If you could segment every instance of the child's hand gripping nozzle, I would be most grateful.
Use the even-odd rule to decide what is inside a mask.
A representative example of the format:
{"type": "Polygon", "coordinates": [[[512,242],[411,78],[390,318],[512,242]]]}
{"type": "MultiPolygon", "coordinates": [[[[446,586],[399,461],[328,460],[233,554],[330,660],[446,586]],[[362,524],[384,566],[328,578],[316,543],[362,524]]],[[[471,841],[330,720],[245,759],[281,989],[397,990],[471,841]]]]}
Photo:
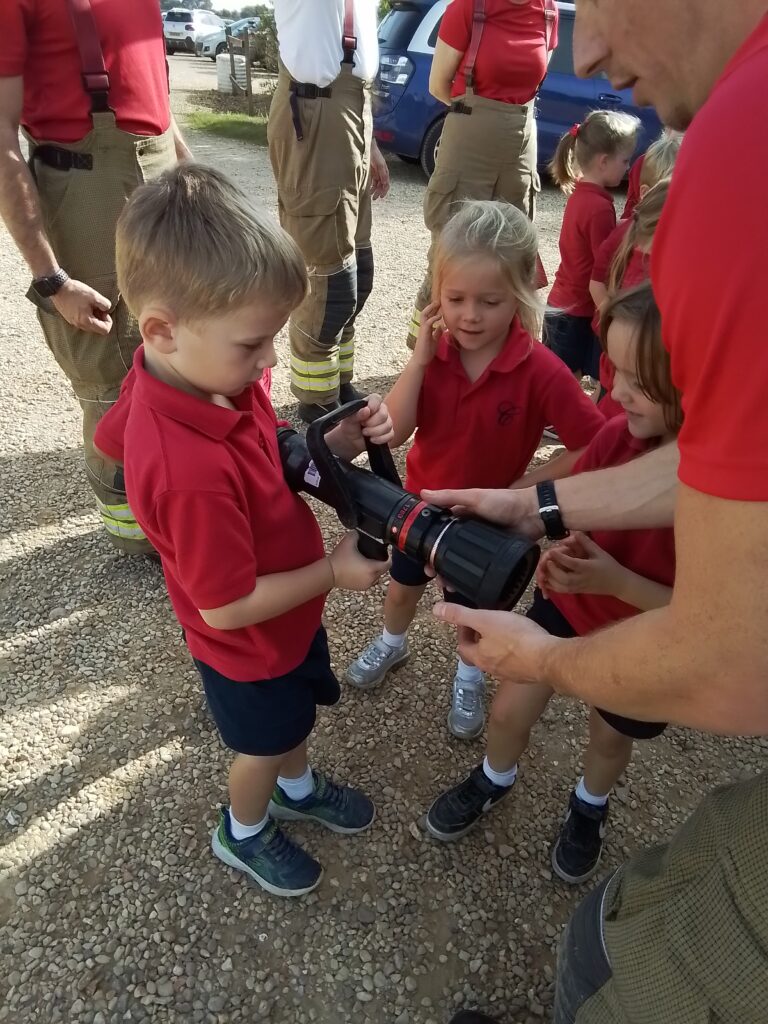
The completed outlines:
{"type": "Polygon", "coordinates": [[[403,489],[388,447],[366,442],[370,471],[338,458],[329,450],[325,437],[342,420],[357,413],[366,403],[365,399],[348,403],[311,423],[305,438],[291,428],[278,428],[278,440],[285,478],[291,490],[307,493],[334,508],[344,526],[358,531],[360,553],[369,558],[386,559],[388,545],[431,567],[447,585],[481,608],[510,610],[521,598],[534,573],[540,552],[538,546],[522,535],[502,530],[480,519],[455,517],[451,512],[429,504],[403,489]]]}

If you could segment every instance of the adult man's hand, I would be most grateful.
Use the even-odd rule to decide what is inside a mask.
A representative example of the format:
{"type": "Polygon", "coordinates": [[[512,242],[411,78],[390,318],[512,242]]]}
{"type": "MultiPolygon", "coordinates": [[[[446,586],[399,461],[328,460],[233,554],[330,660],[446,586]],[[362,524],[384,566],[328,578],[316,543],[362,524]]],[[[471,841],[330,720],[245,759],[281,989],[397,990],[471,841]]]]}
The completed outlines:
{"type": "Polygon", "coordinates": [[[390,188],[390,176],[388,166],[375,141],[371,143],[371,193],[374,200],[385,197],[388,193],[390,188]]]}
{"type": "Polygon", "coordinates": [[[466,628],[459,630],[459,652],[462,658],[499,679],[525,683],[546,682],[546,659],[553,648],[562,642],[525,617],[512,612],[471,609],[453,603],[439,602],[433,607],[433,613],[437,619],[466,628]]]}
{"type": "Polygon", "coordinates": [[[58,291],[51,300],[62,317],[73,326],[83,331],[104,336],[108,335],[112,328],[112,318],[110,314],[111,304],[109,300],[85,283],[70,279],[58,291]]]}
{"type": "Polygon", "coordinates": [[[513,489],[486,489],[474,488],[462,490],[423,490],[420,496],[429,503],[450,509],[457,516],[475,516],[503,526],[514,529],[534,540],[544,537],[544,526],[538,511],[538,503],[535,488],[513,489]]]}

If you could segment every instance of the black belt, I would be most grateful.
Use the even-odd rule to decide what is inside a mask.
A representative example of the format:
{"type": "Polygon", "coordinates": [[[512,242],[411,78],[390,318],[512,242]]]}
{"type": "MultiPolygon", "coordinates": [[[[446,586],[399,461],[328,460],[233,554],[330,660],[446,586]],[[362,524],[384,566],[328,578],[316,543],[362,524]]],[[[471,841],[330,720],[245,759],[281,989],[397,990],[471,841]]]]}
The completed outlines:
{"type": "Polygon", "coordinates": [[[331,86],[322,88],[310,83],[301,83],[290,81],[290,104],[293,124],[296,135],[297,141],[303,141],[303,132],[298,103],[298,99],[311,99],[330,98],[332,94],[331,86]]]}
{"type": "Polygon", "coordinates": [[[49,144],[44,144],[33,148],[32,160],[39,160],[48,166],[61,171],[78,170],[93,170],[93,155],[86,153],[80,153],[61,147],[49,144]]]}

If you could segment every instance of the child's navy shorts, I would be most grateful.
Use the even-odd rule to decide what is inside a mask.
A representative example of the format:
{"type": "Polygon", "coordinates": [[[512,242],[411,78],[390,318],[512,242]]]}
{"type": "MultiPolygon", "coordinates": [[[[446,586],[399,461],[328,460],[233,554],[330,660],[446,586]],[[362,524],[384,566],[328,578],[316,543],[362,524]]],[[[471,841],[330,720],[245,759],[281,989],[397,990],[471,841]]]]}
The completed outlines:
{"type": "Polygon", "coordinates": [[[549,313],[545,316],[544,333],[544,344],[560,358],[573,373],[581,372],[595,380],[599,380],[599,365],[601,350],[600,344],[593,331],[591,317],[579,317],[564,313],[549,313]]]}
{"type": "Polygon", "coordinates": [[[331,668],[326,631],[320,627],[303,662],[289,673],[275,678],[248,682],[231,680],[203,662],[193,659],[201,676],[209,709],[224,743],[238,753],[256,756],[274,756],[289,752],[302,743],[311,733],[315,725],[317,705],[333,705],[340,699],[340,686],[331,668]]]}
{"type": "MultiPolygon", "coordinates": [[[[412,558],[393,548],[390,575],[393,580],[404,586],[424,586],[434,578],[425,573],[423,563],[412,558]]],[[[476,604],[457,592],[443,589],[444,601],[457,604],[470,608],[476,608],[476,604]]]]}
{"type": "MultiPolygon", "coordinates": [[[[544,597],[540,590],[536,588],[532,605],[525,615],[552,635],[564,639],[574,638],[578,635],[554,603],[544,597]]],[[[633,739],[649,739],[659,736],[666,728],[667,723],[658,723],[635,720],[596,708],[601,717],[618,732],[633,739]]]]}

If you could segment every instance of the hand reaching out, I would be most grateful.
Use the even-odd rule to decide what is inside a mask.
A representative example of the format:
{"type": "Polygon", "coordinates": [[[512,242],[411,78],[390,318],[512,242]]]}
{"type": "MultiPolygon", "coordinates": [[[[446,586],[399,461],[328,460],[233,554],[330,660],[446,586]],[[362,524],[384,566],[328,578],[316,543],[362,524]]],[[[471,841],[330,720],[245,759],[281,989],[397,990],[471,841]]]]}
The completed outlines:
{"type": "Polygon", "coordinates": [[[536,573],[536,580],[545,597],[549,597],[550,593],[594,594],[616,596],[621,588],[621,582],[628,571],[586,534],[575,532],[542,554],[536,573]]]}

